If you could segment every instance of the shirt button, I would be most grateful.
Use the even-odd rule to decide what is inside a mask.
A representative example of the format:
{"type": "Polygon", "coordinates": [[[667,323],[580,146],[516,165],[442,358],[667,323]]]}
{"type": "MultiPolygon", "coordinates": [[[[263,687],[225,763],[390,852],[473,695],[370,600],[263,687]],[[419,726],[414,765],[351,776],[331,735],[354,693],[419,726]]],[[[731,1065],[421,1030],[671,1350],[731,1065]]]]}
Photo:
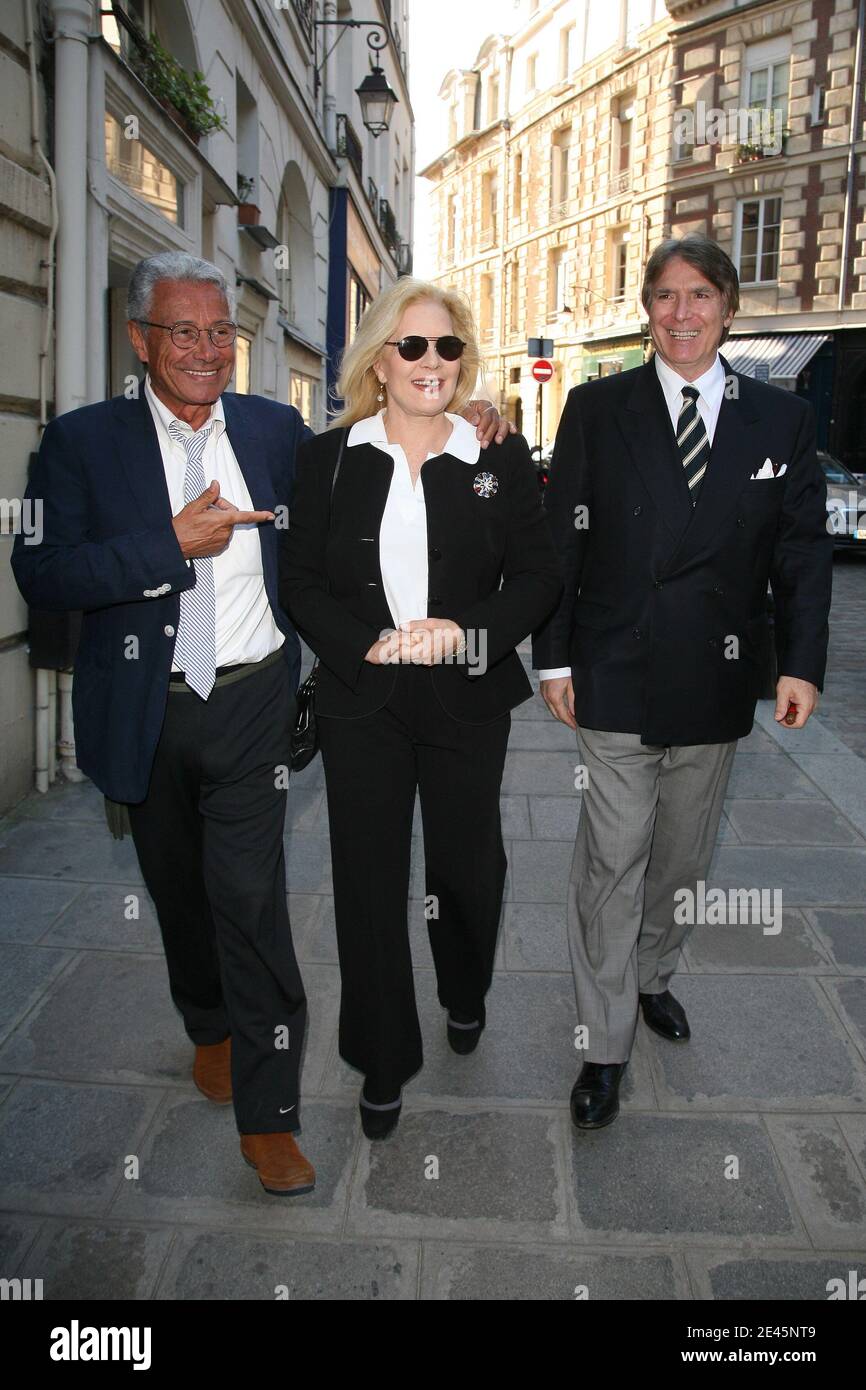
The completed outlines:
{"type": "Polygon", "coordinates": [[[164,629],[164,634],[168,637],[173,637],[175,634],[175,628],[170,625],[166,625],[164,629]]]}
{"type": "Polygon", "coordinates": [[[633,515],[637,517],[642,514],[642,505],[637,505],[633,510],[633,515]]]}
{"type": "Polygon", "coordinates": [[[432,547],[429,551],[429,557],[431,561],[439,561],[442,556],[441,550],[437,547],[432,547]]]}

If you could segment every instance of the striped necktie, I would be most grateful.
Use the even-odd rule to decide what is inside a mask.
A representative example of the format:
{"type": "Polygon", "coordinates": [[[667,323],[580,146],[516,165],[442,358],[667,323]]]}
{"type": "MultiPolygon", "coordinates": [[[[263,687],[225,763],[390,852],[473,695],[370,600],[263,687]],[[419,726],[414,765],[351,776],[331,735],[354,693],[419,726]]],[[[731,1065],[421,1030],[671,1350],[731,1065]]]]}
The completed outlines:
{"type": "Polygon", "coordinates": [[[697,406],[697,401],[700,393],[694,386],[684,386],[682,390],[683,402],[677,421],[677,442],[693,505],[695,507],[710,455],[710,444],[704,423],[697,406]]]}
{"type": "MultiPolygon", "coordinates": [[[[180,593],[180,615],[174,655],[175,662],[185,674],[186,683],[204,700],[208,698],[216,679],[216,622],[213,566],[212,557],[197,557],[192,561],[197,581],[192,588],[180,593]]],[[[186,505],[200,496],[207,488],[202,461],[206,443],[213,429],[213,425],[191,433],[172,420],[168,426],[170,437],[183,446],[188,460],[184,480],[184,500],[186,505]]]]}

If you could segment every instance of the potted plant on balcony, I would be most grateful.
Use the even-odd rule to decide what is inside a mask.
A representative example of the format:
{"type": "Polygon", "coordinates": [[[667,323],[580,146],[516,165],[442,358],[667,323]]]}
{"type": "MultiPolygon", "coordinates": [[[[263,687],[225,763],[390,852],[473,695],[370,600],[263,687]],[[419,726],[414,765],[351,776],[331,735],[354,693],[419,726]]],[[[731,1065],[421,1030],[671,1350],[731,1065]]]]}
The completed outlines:
{"type": "Polygon", "coordinates": [[[197,145],[201,136],[215,129],[227,129],[226,123],[217,111],[202,73],[196,70],[189,72],[166,50],[152,33],[149,39],[137,42],[132,50],[131,65],[139,78],[175,121],[197,145]]]}
{"type": "Polygon", "coordinates": [[[238,207],[238,221],[240,226],[255,226],[259,224],[261,213],[259,207],[251,200],[255,184],[255,178],[237,173],[237,190],[240,203],[238,207]]]}

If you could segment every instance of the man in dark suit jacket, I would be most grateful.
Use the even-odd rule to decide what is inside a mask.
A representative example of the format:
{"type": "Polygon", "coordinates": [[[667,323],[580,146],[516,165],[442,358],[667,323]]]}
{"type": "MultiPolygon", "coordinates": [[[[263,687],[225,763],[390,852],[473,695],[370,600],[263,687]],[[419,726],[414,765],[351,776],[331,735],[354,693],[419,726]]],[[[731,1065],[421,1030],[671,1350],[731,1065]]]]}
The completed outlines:
{"type": "Polygon", "coordinates": [[[776,720],[801,729],[815,708],[826,662],[833,557],[811,408],[794,395],[734,373],[718,352],[739,305],[735,266],[716,243],[695,235],[662,243],[648,262],[642,294],[656,353],[648,365],[572,389],[558,431],[546,508],[564,571],[565,594],[557,611],[535,638],[533,663],[540,669],[542,693],[554,716],[577,730],[586,782],[569,891],[569,933],[586,1061],[572,1094],[572,1116],[579,1129],[611,1123],[618,1111],[618,1087],[632,1047],[639,1006],[649,1027],[676,1042],[690,1036],[685,1012],[668,988],[691,917],[681,890],[695,894],[709,867],[736,741],[749,734],[769,653],[767,584],[773,587],[778,670],[776,720]]]}

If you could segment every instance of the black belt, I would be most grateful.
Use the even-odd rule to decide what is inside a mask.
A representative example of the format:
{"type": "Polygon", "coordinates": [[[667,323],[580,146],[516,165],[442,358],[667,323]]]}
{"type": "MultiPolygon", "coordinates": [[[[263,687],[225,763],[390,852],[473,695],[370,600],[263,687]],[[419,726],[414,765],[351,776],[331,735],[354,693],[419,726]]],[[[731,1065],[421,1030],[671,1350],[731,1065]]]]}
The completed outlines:
{"type": "MultiPolygon", "coordinates": [[[[225,666],[216,668],[215,686],[227,683],[232,679],[241,679],[248,674],[252,674],[271,665],[284,654],[282,647],[260,661],[252,663],[243,663],[225,666]]],[[[171,672],[169,680],[169,685],[176,688],[176,692],[181,689],[190,690],[186,682],[186,674],[181,672],[171,672]]]]}

